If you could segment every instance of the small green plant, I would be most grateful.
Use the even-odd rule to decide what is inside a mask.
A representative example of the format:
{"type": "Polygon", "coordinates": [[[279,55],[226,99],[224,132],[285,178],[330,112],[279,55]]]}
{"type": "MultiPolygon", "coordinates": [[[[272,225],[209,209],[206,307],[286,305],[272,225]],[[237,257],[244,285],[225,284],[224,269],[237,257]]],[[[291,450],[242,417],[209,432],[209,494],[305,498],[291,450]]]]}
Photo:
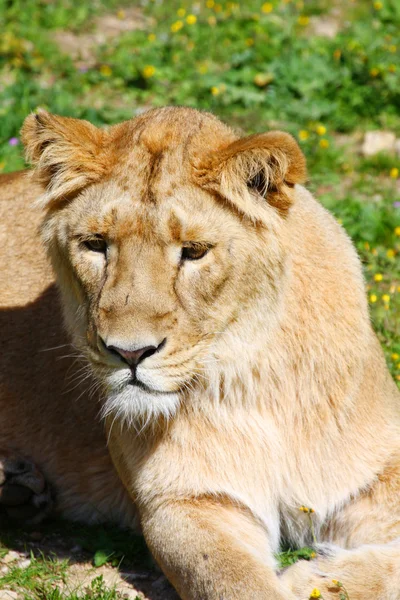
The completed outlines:
{"type": "Polygon", "coordinates": [[[315,531],[315,529],[313,519],[313,514],[315,513],[314,509],[304,506],[300,506],[299,510],[304,513],[307,514],[311,533],[314,544],[318,543],[317,542],[315,531]]]}
{"type": "Polygon", "coordinates": [[[338,589],[339,587],[339,597],[338,595],[339,600],[350,600],[350,597],[343,583],[333,578],[332,582],[338,589]]]}
{"type": "Polygon", "coordinates": [[[316,552],[312,548],[304,547],[296,550],[290,549],[284,550],[277,555],[277,559],[279,564],[281,568],[285,568],[290,566],[295,563],[299,560],[313,560],[316,556],[316,552]]]}

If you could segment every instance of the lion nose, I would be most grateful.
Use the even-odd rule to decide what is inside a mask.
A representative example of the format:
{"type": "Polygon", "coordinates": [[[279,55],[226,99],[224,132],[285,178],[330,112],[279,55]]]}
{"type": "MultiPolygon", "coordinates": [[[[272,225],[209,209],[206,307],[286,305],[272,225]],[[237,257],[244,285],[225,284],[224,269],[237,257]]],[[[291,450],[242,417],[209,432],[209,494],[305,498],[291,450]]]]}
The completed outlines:
{"type": "Polygon", "coordinates": [[[166,339],[165,339],[157,346],[146,346],[132,351],[121,348],[111,345],[106,348],[111,351],[120,355],[129,366],[135,368],[142,362],[147,358],[151,356],[160,350],[165,345],[166,339]]]}

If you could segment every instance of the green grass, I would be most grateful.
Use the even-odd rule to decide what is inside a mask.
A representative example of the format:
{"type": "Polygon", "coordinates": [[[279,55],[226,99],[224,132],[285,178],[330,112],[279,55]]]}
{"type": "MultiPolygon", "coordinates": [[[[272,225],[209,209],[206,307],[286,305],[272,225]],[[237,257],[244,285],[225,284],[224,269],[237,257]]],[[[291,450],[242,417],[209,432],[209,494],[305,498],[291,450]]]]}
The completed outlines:
{"type": "Polygon", "coordinates": [[[32,554],[30,565],[26,567],[12,566],[6,574],[0,577],[0,589],[8,589],[16,591],[23,594],[24,599],[35,600],[41,598],[57,598],[53,593],[58,586],[56,585],[64,581],[67,567],[67,562],[49,558],[42,557],[36,558],[32,554]]]}
{"type": "Polygon", "coordinates": [[[6,576],[0,578],[0,589],[7,589],[18,592],[19,596],[25,600],[122,600],[123,595],[116,590],[115,586],[111,587],[106,584],[102,575],[93,578],[89,584],[84,586],[78,585],[73,590],[68,582],[68,562],[42,557],[36,558],[32,556],[30,566],[23,568],[11,567],[6,576]]]}

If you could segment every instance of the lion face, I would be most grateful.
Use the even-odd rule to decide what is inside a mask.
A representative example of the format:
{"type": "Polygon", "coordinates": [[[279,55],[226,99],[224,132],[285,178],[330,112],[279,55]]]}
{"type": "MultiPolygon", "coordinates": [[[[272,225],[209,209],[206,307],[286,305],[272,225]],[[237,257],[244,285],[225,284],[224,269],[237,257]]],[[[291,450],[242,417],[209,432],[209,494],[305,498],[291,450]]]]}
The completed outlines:
{"type": "Polygon", "coordinates": [[[240,330],[242,335],[253,335],[243,324],[243,316],[261,302],[265,305],[266,315],[279,296],[279,281],[284,276],[285,252],[280,233],[290,206],[292,184],[304,175],[304,160],[294,141],[285,134],[269,134],[238,140],[228,128],[211,116],[187,109],[162,109],[106,131],[98,130],[87,123],[41,113],[27,118],[24,128],[24,139],[28,153],[47,192],[44,198],[46,213],[42,231],[63,293],[66,321],[75,343],[88,359],[107,392],[107,409],[129,418],[162,414],[170,416],[196,383],[207,377],[208,367],[221,359],[221,342],[229,331],[240,330]]]}

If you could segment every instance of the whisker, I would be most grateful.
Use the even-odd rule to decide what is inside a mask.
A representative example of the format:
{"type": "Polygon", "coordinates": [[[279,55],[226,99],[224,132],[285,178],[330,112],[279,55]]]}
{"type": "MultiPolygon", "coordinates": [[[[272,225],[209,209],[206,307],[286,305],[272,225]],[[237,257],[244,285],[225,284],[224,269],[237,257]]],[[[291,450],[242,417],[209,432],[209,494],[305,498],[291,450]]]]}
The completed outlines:
{"type": "Polygon", "coordinates": [[[91,373],[90,373],[86,375],[86,376],[79,380],[77,384],[71,388],[68,389],[63,392],[63,395],[67,394],[73,391],[85,381],[91,377],[91,373]]]}
{"type": "Polygon", "coordinates": [[[59,361],[64,359],[73,358],[77,358],[81,357],[81,355],[76,353],[72,354],[69,354],[61,356],[56,357],[56,359],[54,360],[59,361]]]}
{"type": "Polygon", "coordinates": [[[70,343],[66,343],[68,344],[62,344],[54,347],[42,349],[41,349],[37,352],[46,352],[55,350],[66,347],[71,346],[72,348],[72,344],[70,343]]]}

